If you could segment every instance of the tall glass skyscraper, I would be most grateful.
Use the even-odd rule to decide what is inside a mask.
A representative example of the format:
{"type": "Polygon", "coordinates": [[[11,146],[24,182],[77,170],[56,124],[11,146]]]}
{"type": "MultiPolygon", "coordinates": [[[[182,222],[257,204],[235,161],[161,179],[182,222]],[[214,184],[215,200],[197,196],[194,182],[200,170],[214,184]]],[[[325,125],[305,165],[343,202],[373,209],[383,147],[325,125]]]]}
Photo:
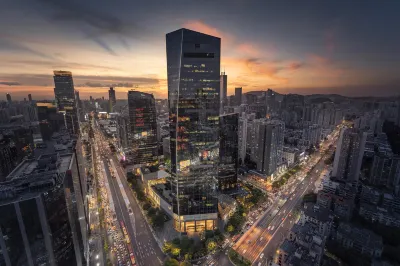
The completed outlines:
{"type": "Polygon", "coordinates": [[[133,153],[133,161],[135,165],[150,165],[156,163],[158,159],[157,126],[155,100],[154,95],[137,91],[128,91],[128,102],[129,112],[130,128],[129,137],[133,153]]]}
{"type": "Polygon", "coordinates": [[[59,111],[63,111],[65,114],[65,119],[67,128],[71,134],[78,134],[79,130],[79,126],[77,106],[76,104],[74,86],[73,82],[72,73],[68,71],[54,71],[54,82],[55,86],[54,90],[56,102],[58,107],[59,111]]]}
{"type": "Polygon", "coordinates": [[[190,232],[216,229],[217,221],[217,200],[214,194],[216,187],[218,174],[219,148],[219,121],[220,93],[220,60],[221,42],[220,38],[185,29],[180,29],[166,35],[167,57],[168,92],[170,123],[171,177],[170,179],[175,229],[181,232],[190,232]]]}

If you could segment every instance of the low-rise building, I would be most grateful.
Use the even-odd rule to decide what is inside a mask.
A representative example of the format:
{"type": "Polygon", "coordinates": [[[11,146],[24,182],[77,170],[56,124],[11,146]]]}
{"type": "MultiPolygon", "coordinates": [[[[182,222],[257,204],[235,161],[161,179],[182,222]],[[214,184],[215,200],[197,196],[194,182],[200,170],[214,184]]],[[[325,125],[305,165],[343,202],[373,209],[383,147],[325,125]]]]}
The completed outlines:
{"type": "Polygon", "coordinates": [[[234,199],[228,195],[224,194],[221,194],[217,196],[218,200],[218,212],[221,219],[225,224],[231,216],[235,213],[237,207],[237,203],[235,199],[234,199]]]}

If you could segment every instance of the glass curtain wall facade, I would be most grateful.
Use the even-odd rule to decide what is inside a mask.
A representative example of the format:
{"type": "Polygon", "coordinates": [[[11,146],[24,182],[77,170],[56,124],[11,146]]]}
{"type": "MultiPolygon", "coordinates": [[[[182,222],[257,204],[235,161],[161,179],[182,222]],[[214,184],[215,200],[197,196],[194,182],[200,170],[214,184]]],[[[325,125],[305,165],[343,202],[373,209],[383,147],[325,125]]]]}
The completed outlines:
{"type": "Polygon", "coordinates": [[[218,183],[218,190],[223,191],[235,190],[237,186],[238,155],[238,130],[239,114],[235,113],[236,114],[230,114],[224,115],[220,117],[220,147],[219,156],[218,183]]]}
{"type": "Polygon", "coordinates": [[[217,215],[217,198],[213,196],[217,185],[219,153],[219,121],[220,93],[220,60],[221,42],[220,38],[215,37],[186,29],[180,29],[166,35],[169,113],[170,125],[171,175],[170,180],[173,201],[174,225],[176,230],[182,232],[191,232],[216,229],[217,215]]]}
{"type": "Polygon", "coordinates": [[[136,165],[149,165],[157,163],[158,157],[157,127],[155,100],[154,95],[137,91],[129,91],[128,94],[129,117],[130,121],[129,125],[130,129],[130,141],[132,146],[133,158],[133,163],[136,165]]]}
{"type": "Polygon", "coordinates": [[[75,96],[74,86],[73,82],[72,73],[68,71],[54,71],[54,81],[55,87],[54,89],[55,97],[58,109],[65,112],[65,119],[67,128],[71,134],[79,134],[79,124],[78,117],[77,113],[78,113],[75,96]]]}

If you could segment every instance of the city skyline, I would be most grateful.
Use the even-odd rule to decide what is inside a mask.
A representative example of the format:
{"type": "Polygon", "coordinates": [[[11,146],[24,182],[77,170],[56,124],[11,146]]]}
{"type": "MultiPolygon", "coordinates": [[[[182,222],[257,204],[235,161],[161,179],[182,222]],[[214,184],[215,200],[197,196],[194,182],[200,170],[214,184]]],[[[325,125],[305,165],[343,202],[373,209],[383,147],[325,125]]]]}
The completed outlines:
{"type": "Polygon", "coordinates": [[[126,98],[126,92],[137,85],[139,90],[155,94],[156,98],[167,98],[167,84],[165,42],[163,35],[172,30],[183,27],[222,38],[221,68],[228,76],[228,95],[232,95],[235,87],[243,87],[243,92],[272,89],[282,93],[310,94],[315,93],[335,93],[350,96],[385,96],[397,94],[399,81],[396,75],[398,56],[396,52],[400,39],[386,30],[388,24],[395,24],[398,19],[395,15],[399,3],[381,5],[370,1],[361,6],[356,3],[340,3],[332,2],[320,4],[311,1],[306,4],[287,1],[293,8],[286,8],[283,3],[246,4],[242,1],[218,2],[213,10],[205,12],[206,5],[196,3],[181,5],[179,1],[158,5],[122,2],[111,5],[98,0],[96,4],[72,2],[68,4],[37,0],[35,5],[26,5],[26,0],[7,2],[1,17],[0,53],[5,62],[0,69],[0,97],[4,99],[6,93],[12,94],[14,99],[22,99],[31,93],[38,99],[52,99],[53,89],[51,71],[60,69],[70,71],[74,74],[75,86],[83,99],[105,96],[110,86],[116,87],[117,99],[126,98]],[[151,10],[156,16],[143,16],[151,10]]]}

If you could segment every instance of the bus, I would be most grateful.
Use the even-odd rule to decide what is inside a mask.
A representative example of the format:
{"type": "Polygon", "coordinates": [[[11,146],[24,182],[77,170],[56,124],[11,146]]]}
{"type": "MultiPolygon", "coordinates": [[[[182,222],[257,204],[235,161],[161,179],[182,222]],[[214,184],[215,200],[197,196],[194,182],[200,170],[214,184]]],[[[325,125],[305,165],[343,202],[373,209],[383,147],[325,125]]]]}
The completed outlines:
{"type": "Polygon", "coordinates": [[[130,243],[130,239],[125,226],[123,221],[120,221],[120,223],[125,239],[128,244],[130,243]]]}
{"type": "Polygon", "coordinates": [[[136,265],[135,259],[132,248],[129,244],[128,247],[128,249],[130,257],[130,258],[132,265],[136,265]]]}

